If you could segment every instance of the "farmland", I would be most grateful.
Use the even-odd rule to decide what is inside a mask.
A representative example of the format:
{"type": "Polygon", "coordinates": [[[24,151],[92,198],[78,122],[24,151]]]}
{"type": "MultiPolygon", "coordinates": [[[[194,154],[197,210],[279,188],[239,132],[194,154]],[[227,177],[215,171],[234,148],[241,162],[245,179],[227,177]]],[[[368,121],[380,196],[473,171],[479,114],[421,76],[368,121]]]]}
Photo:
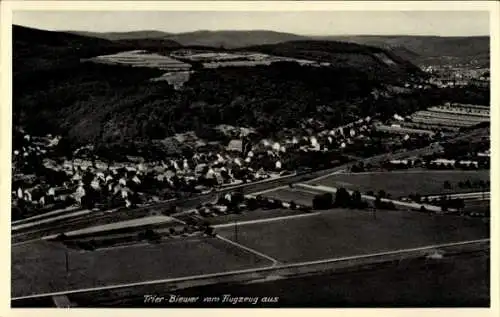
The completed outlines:
{"type": "Polygon", "coordinates": [[[478,171],[413,171],[369,173],[351,174],[338,174],[313,183],[333,187],[343,187],[353,190],[358,190],[363,193],[370,191],[378,192],[379,190],[383,190],[395,198],[404,197],[417,193],[421,195],[426,195],[465,192],[472,192],[477,190],[466,188],[459,188],[457,184],[461,181],[469,180],[472,182],[481,180],[488,181],[490,180],[489,170],[482,170],[478,171]],[[446,190],[443,185],[446,180],[450,182],[452,187],[446,190]]]}
{"type": "MultiPolygon", "coordinates": [[[[395,211],[383,211],[378,212],[375,219],[369,211],[343,210],[339,209],[322,213],[314,216],[238,227],[238,242],[285,263],[289,263],[381,252],[436,244],[485,238],[489,237],[489,226],[480,219],[469,219],[442,215],[430,216],[415,213],[395,211]]],[[[217,231],[223,236],[233,238],[234,228],[221,228],[217,231]]]]}
{"type": "Polygon", "coordinates": [[[315,195],[323,193],[320,191],[315,192],[303,189],[293,188],[287,188],[285,189],[279,189],[275,191],[271,191],[264,194],[263,193],[263,197],[280,200],[287,202],[293,201],[298,204],[304,206],[312,206],[312,201],[315,195]]]}
{"type": "Polygon", "coordinates": [[[202,62],[204,68],[235,67],[250,67],[262,65],[267,66],[275,62],[295,62],[301,65],[328,66],[327,63],[320,64],[312,60],[300,59],[270,55],[253,52],[243,52],[233,53],[212,51],[202,50],[204,51],[190,50],[179,50],[171,53],[171,57],[188,62],[202,62]]]}
{"type": "Polygon", "coordinates": [[[175,71],[182,70],[187,70],[191,68],[191,65],[177,60],[167,56],[152,53],[148,53],[145,51],[135,50],[137,51],[128,51],[110,55],[103,55],[90,59],[91,62],[110,64],[126,65],[136,67],[142,67],[157,68],[163,70],[175,71]]]}
{"type": "MultiPolygon", "coordinates": [[[[479,253],[448,256],[439,262],[430,262],[423,259],[416,259],[399,263],[393,263],[363,270],[358,269],[347,272],[322,273],[317,275],[259,283],[247,284],[220,285],[188,289],[175,293],[184,296],[193,296],[199,294],[210,294],[214,296],[225,294],[237,294],[241,296],[260,296],[279,297],[279,305],[269,304],[262,307],[387,307],[488,307],[490,303],[489,286],[489,255],[485,252],[479,253]]],[[[143,303],[142,299],[127,305],[141,307],[143,303]]],[[[234,305],[228,304],[227,307],[256,307],[251,305],[234,305]]]]}
{"type": "Polygon", "coordinates": [[[270,265],[268,261],[217,239],[181,239],[158,244],[129,246],[125,248],[107,249],[91,252],[81,252],[67,249],[56,243],[40,242],[25,244],[14,248],[12,252],[12,297],[41,293],[141,281],[165,278],[186,276],[235,270],[270,265]],[[69,275],[66,279],[65,266],[65,253],[66,249],[69,255],[69,275]]]}
{"type": "Polygon", "coordinates": [[[466,201],[465,204],[464,212],[467,213],[488,214],[489,214],[491,205],[490,200],[469,200],[471,201],[466,201]]]}

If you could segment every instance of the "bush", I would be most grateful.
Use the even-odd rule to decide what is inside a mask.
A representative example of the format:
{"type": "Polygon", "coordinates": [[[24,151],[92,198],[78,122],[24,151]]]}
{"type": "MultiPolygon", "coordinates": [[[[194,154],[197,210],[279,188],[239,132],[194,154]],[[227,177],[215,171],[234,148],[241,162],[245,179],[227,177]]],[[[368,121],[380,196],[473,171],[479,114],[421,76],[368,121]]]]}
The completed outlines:
{"type": "Polygon", "coordinates": [[[214,227],[208,226],[206,226],[204,232],[206,235],[214,237],[215,235],[216,237],[216,234],[213,228],[214,227]]]}
{"type": "Polygon", "coordinates": [[[328,193],[324,193],[326,194],[322,194],[316,195],[313,199],[313,209],[319,209],[317,210],[327,209],[331,208],[333,205],[333,198],[332,194],[328,193]]]}
{"type": "Polygon", "coordinates": [[[247,204],[248,209],[251,211],[256,210],[259,206],[259,205],[256,199],[250,198],[252,199],[248,199],[247,204]]]}
{"type": "Polygon", "coordinates": [[[57,241],[62,241],[62,242],[66,241],[68,237],[63,233],[62,233],[58,235],[57,236],[55,239],[57,241]]]}

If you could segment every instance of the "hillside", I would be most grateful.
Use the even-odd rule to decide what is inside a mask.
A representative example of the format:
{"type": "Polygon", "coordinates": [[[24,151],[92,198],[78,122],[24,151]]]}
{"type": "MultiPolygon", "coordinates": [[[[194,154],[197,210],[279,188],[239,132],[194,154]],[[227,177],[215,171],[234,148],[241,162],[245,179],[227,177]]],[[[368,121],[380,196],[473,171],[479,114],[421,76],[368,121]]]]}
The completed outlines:
{"type": "Polygon", "coordinates": [[[293,41],[271,45],[250,46],[244,49],[257,51],[275,55],[305,59],[312,59],[330,63],[337,67],[352,67],[358,69],[365,69],[368,73],[378,77],[381,80],[383,76],[386,80],[397,79],[391,76],[398,75],[405,79],[410,75],[421,75],[420,69],[412,64],[389,51],[379,48],[352,43],[333,41],[322,41],[303,40],[299,41],[293,41]]]}
{"type": "Polygon", "coordinates": [[[222,47],[229,49],[255,45],[273,44],[290,41],[305,39],[308,37],[287,33],[271,31],[211,31],[201,30],[190,32],[180,33],[176,34],[159,31],[112,32],[110,33],[84,32],[69,32],[75,34],[88,36],[115,41],[126,40],[134,40],[155,39],[172,40],[184,46],[199,46],[219,48],[222,47]]]}
{"type": "MultiPolygon", "coordinates": [[[[373,100],[373,91],[383,91],[388,83],[402,83],[414,74],[410,64],[380,49],[354,44],[312,41],[302,41],[254,47],[256,51],[269,52],[298,57],[332,61],[331,67],[305,67],[292,62],[275,63],[270,66],[238,67],[199,70],[192,75],[182,90],[175,90],[165,82],[149,82],[150,78],[160,76],[163,72],[159,70],[106,65],[80,62],[80,58],[126,49],[141,49],[144,45],[143,41],[110,41],[65,33],[51,32],[14,27],[14,55],[16,71],[13,78],[14,98],[14,126],[24,126],[32,134],[60,133],[69,136],[76,144],[89,142],[106,145],[160,139],[176,133],[194,130],[200,133],[209,133],[209,127],[220,123],[249,126],[268,133],[288,127],[295,127],[306,118],[315,118],[333,126],[364,116],[378,112],[390,114],[396,111],[403,114],[439,101],[436,96],[410,93],[393,98],[373,100]]],[[[145,41],[157,43],[161,39],[145,41]]]]}
{"type": "Polygon", "coordinates": [[[50,70],[61,67],[70,67],[76,63],[79,63],[80,58],[84,58],[102,54],[117,52],[123,49],[123,45],[113,42],[101,39],[59,32],[46,31],[13,25],[12,33],[13,39],[13,73],[30,72],[41,70],[50,70]]]}
{"type": "Polygon", "coordinates": [[[249,46],[258,45],[273,44],[290,41],[306,39],[306,37],[288,33],[269,31],[256,31],[199,31],[183,33],[169,36],[167,38],[175,41],[185,46],[203,46],[231,48],[239,48],[249,46]]]}
{"type": "Polygon", "coordinates": [[[148,38],[146,39],[130,39],[115,41],[115,42],[132,49],[140,49],[152,51],[157,52],[167,52],[173,49],[177,49],[182,47],[182,45],[172,40],[160,38],[148,38]]]}
{"type": "Polygon", "coordinates": [[[159,31],[149,31],[103,33],[81,32],[74,32],[77,34],[112,40],[139,39],[166,39],[175,41],[185,46],[195,46],[222,47],[230,49],[280,43],[292,41],[308,40],[349,42],[378,47],[388,50],[402,58],[415,63],[437,62],[444,57],[450,57],[457,62],[468,62],[475,59],[484,64],[489,62],[489,36],[461,37],[417,36],[383,36],[361,35],[331,36],[307,36],[271,31],[198,31],[175,34],[159,31]]]}
{"type": "Polygon", "coordinates": [[[453,57],[460,61],[467,61],[473,59],[477,59],[482,61],[489,60],[489,37],[485,36],[463,37],[416,36],[361,36],[333,36],[317,37],[317,39],[326,40],[342,41],[379,47],[393,50],[397,54],[404,58],[416,63],[432,60],[436,60],[436,58],[449,57],[453,57]]]}

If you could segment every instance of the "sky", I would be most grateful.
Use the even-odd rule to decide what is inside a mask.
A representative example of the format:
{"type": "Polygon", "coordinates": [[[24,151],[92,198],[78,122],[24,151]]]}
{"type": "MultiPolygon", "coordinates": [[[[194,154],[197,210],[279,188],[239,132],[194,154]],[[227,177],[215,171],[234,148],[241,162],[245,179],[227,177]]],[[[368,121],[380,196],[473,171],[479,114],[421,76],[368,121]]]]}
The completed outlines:
{"type": "Polygon", "coordinates": [[[485,11],[312,11],[279,12],[225,11],[169,11],[142,12],[95,11],[14,11],[13,16],[14,24],[49,30],[108,32],[134,31],[141,30],[157,30],[166,32],[177,33],[201,30],[269,30],[292,33],[303,35],[418,35],[463,36],[489,35],[489,13],[485,11]]]}

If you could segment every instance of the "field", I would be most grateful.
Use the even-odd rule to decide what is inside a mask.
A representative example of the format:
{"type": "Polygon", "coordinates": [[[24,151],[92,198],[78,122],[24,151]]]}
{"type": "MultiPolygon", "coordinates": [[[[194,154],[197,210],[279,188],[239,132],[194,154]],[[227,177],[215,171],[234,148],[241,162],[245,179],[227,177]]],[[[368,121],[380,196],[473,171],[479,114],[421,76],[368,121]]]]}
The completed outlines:
{"type": "Polygon", "coordinates": [[[312,201],[315,195],[323,193],[320,191],[315,192],[311,190],[302,189],[298,188],[288,188],[284,189],[280,189],[275,191],[271,191],[261,195],[267,198],[275,199],[287,202],[293,201],[299,205],[308,206],[312,206],[312,201]]]}
{"type": "Polygon", "coordinates": [[[353,190],[358,190],[362,193],[369,191],[377,192],[381,189],[390,194],[395,198],[404,197],[417,193],[421,195],[441,194],[446,193],[473,192],[478,189],[462,189],[457,186],[458,182],[469,180],[472,182],[479,180],[490,181],[490,170],[468,171],[409,171],[401,171],[373,173],[345,174],[338,174],[312,183],[334,187],[344,187],[353,190]],[[444,183],[447,179],[452,185],[452,189],[444,189],[444,183]]]}
{"type": "MultiPolygon", "coordinates": [[[[284,263],[290,263],[374,253],[431,245],[486,238],[489,238],[489,225],[480,219],[469,219],[461,217],[437,215],[432,216],[412,212],[390,211],[379,211],[375,219],[370,212],[351,210],[336,210],[319,213],[319,215],[266,223],[239,226],[237,239],[240,244],[258,251],[284,263]]],[[[218,234],[234,240],[234,227],[217,228],[218,234]]]]}
{"type": "MultiPolygon", "coordinates": [[[[280,297],[277,304],[262,305],[262,307],[358,307],[467,307],[488,307],[490,303],[489,284],[489,255],[485,252],[477,254],[469,254],[459,255],[444,259],[439,262],[430,262],[423,260],[413,260],[366,270],[336,273],[330,273],[269,282],[249,284],[221,285],[189,289],[174,293],[183,296],[195,296],[199,294],[209,294],[213,296],[221,296],[225,294],[234,294],[238,296],[257,296],[280,297]]],[[[228,304],[222,307],[256,307],[242,304],[236,305],[228,304]]],[[[127,305],[141,307],[141,300],[127,305]]]]}
{"type": "Polygon", "coordinates": [[[487,214],[491,211],[490,210],[491,205],[490,200],[472,200],[468,201],[465,201],[465,205],[464,212],[469,213],[487,214]]]}
{"type": "Polygon", "coordinates": [[[269,261],[217,239],[200,238],[202,239],[193,239],[174,240],[159,244],[151,244],[130,246],[125,248],[105,249],[92,252],[84,252],[67,249],[57,243],[41,242],[31,243],[12,247],[12,289],[11,293],[13,297],[42,293],[142,281],[195,275],[243,269],[270,265],[269,261]],[[66,278],[65,263],[65,253],[66,249],[68,253],[70,275],[66,278]]]}
{"type": "MultiPolygon", "coordinates": [[[[226,294],[237,296],[278,298],[276,303],[262,303],[262,299],[258,304],[209,303],[201,301],[188,307],[209,308],[304,307],[348,307],[442,307],[488,307],[490,303],[489,263],[490,261],[489,250],[481,250],[468,253],[448,254],[442,259],[436,260],[417,258],[371,265],[366,265],[280,280],[223,284],[196,287],[173,291],[161,284],[141,286],[136,288],[69,295],[69,299],[79,307],[159,308],[163,307],[176,308],[185,308],[186,304],[174,304],[166,303],[144,304],[143,294],[156,294],[167,297],[171,294],[178,296],[221,297],[226,294]]],[[[44,300],[34,300],[14,302],[15,307],[51,307],[53,304],[49,298],[44,300]]]]}
{"type": "Polygon", "coordinates": [[[90,60],[97,63],[108,63],[115,64],[128,65],[138,67],[144,67],[157,68],[165,70],[185,70],[190,69],[191,65],[169,57],[157,54],[154,54],[141,51],[129,51],[125,52],[121,52],[113,55],[109,55],[99,56],[90,60]]]}
{"type": "Polygon", "coordinates": [[[12,251],[12,297],[34,294],[169,278],[190,276],[268,266],[273,258],[282,263],[290,263],[375,253],[438,244],[489,238],[489,224],[481,219],[439,215],[425,215],[418,213],[395,211],[379,211],[375,218],[370,212],[353,210],[338,210],[322,212],[299,217],[268,221],[259,221],[266,212],[270,217],[288,216],[299,211],[273,210],[259,210],[254,213],[233,216],[234,220],[250,222],[237,225],[237,232],[233,226],[216,227],[216,232],[224,238],[238,242],[240,246],[214,238],[179,238],[156,244],[146,244],[90,251],[71,250],[55,242],[36,242],[13,246],[12,251]],[[65,252],[68,256],[69,275],[66,276],[65,252]]]}

